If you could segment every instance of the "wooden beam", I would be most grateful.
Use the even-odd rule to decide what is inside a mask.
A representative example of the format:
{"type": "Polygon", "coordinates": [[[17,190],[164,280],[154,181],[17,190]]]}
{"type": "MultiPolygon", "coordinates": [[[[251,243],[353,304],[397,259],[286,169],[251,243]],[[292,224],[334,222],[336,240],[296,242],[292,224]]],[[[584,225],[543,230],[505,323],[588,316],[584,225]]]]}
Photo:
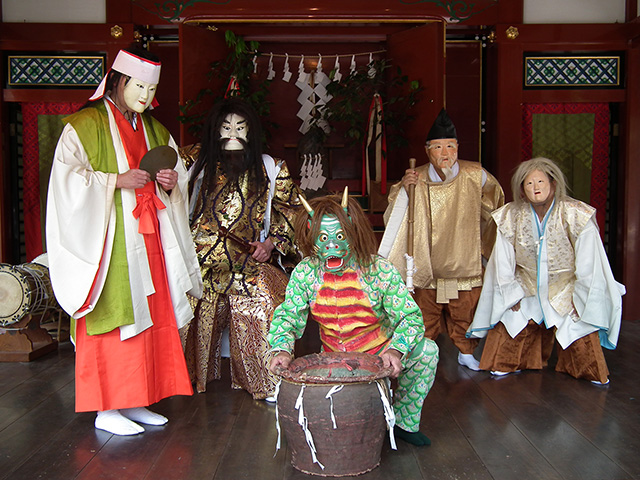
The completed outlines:
{"type": "MultiPolygon", "coordinates": [[[[8,110],[2,97],[0,95],[0,263],[5,263],[9,260],[11,247],[10,224],[10,192],[8,187],[9,169],[9,119],[8,110]]],[[[0,78],[6,78],[6,67],[4,61],[0,63],[0,78]]]]}
{"type": "Polygon", "coordinates": [[[542,88],[538,89],[524,90],[522,94],[522,99],[523,103],[580,103],[584,102],[593,103],[605,103],[616,102],[620,103],[626,101],[627,93],[625,89],[608,89],[604,88],[598,89],[593,88],[589,89],[564,89],[560,88],[548,89],[542,88]]]}
{"type": "Polygon", "coordinates": [[[132,2],[129,0],[106,0],[106,20],[107,24],[132,23],[132,2]]]}
{"type": "Polygon", "coordinates": [[[67,102],[82,103],[86,102],[93,93],[96,88],[86,89],[65,89],[54,88],[50,89],[4,89],[2,97],[3,101],[8,102],[67,102]]]}
{"type": "Polygon", "coordinates": [[[511,194],[508,187],[513,170],[520,162],[521,141],[522,105],[523,62],[522,49],[518,43],[510,42],[502,42],[494,46],[495,62],[491,88],[494,96],[490,101],[491,105],[490,111],[494,115],[491,121],[491,127],[495,132],[493,149],[493,158],[487,160],[492,172],[503,187],[508,200],[511,200],[511,194]]]}
{"type": "MultiPolygon", "coordinates": [[[[622,283],[626,284],[627,294],[623,298],[623,319],[636,319],[640,308],[640,272],[637,267],[640,263],[640,191],[637,184],[640,177],[640,136],[633,132],[640,132],[640,91],[636,88],[629,88],[627,92],[627,102],[622,112],[622,119],[624,126],[621,130],[623,147],[622,157],[624,161],[622,176],[624,189],[624,196],[622,205],[621,220],[618,224],[618,233],[621,240],[619,247],[620,251],[618,257],[622,259],[622,283]]],[[[640,78],[640,48],[629,49],[627,57],[628,65],[628,85],[636,85],[640,78]]]]}
{"type": "Polygon", "coordinates": [[[629,22],[637,18],[638,16],[638,5],[637,0],[626,0],[625,11],[625,22],[629,22]]]}
{"type": "Polygon", "coordinates": [[[497,23],[508,24],[523,24],[523,12],[524,8],[523,6],[524,0],[503,0],[498,3],[499,10],[497,23]]]}

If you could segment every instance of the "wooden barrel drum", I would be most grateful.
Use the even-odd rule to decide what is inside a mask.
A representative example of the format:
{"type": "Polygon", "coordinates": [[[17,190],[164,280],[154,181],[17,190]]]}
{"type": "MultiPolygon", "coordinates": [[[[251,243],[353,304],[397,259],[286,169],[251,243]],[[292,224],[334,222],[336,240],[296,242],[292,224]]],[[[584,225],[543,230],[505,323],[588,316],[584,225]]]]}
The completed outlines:
{"type": "Polygon", "coordinates": [[[390,403],[389,394],[385,379],[392,370],[383,368],[382,360],[376,356],[359,353],[333,352],[309,355],[294,360],[289,367],[278,372],[282,378],[277,399],[278,418],[292,455],[292,466],[305,473],[323,476],[351,476],[368,472],[379,465],[382,447],[387,429],[383,397],[390,403]]]}

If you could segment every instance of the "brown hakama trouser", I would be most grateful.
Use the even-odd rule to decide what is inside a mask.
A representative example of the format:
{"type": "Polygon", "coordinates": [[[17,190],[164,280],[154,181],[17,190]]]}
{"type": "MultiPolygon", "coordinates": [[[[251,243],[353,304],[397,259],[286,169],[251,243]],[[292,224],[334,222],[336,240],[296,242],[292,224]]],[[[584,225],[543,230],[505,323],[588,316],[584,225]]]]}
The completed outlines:
{"type": "Polygon", "coordinates": [[[440,335],[443,323],[452,341],[462,354],[472,354],[479,343],[479,338],[466,338],[466,332],[472,322],[482,287],[476,287],[468,291],[458,291],[458,299],[452,299],[447,303],[436,303],[436,289],[422,289],[416,288],[413,297],[422,312],[425,329],[425,337],[435,340],[440,335]]]}
{"type": "Polygon", "coordinates": [[[609,372],[600,342],[599,337],[599,333],[597,331],[576,340],[563,351],[559,346],[557,350],[558,359],[556,367],[556,371],[566,373],[576,378],[580,378],[596,382],[607,383],[609,372]]]}
{"type": "Polygon", "coordinates": [[[501,322],[488,332],[480,362],[480,369],[485,370],[507,372],[513,372],[526,369],[539,370],[545,367],[552,351],[554,342],[553,332],[531,320],[528,324],[515,338],[511,337],[501,322]]]}
{"type": "MultiPolygon", "coordinates": [[[[530,320],[528,325],[514,339],[509,335],[503,324],[499,323],[488,333],[480,362],[480,369],[485,370],[507,372],[529,369],[541,369],[546,366],[554,345],[554,331],[537,324],[530,320]]],[[[566,373],[576,378],[606,383],[609,374],[597,331],[586,336],[576,340],[564,350],[558,344],[556,371],[566,373]]]]}

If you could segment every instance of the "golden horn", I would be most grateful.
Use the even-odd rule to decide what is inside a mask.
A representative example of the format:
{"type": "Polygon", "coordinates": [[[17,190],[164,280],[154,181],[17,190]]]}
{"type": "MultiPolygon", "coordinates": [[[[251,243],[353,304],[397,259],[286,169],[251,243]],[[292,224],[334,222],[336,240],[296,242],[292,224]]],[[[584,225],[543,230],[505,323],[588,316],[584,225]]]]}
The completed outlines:
{"type": "Polygon", "coordinates": [[[345,211],[347,211],[349,195],[348,194],[348,186],[345,186],[342,199],[341,206],[345,211]]]}
{"type": "Polygon", "coordinates": [[[303,195],[299,194],[298,197],[300,201],[310,216],[313,216],[314,211],[307,201],[303,195]]]}

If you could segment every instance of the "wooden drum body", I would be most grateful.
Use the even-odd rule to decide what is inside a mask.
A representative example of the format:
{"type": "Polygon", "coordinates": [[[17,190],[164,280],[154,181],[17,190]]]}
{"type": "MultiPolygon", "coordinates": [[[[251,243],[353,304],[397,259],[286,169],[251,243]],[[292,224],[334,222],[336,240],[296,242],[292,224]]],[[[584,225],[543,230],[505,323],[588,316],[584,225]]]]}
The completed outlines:
{"type": "Polygon", "coordinates": [[[62,311],[55,299],[50,280],[46,254],[37,258],[31,263],[16,265],[0,264],[0,361],[30,361],[57,348],[57,343],[40,324],[43,315],[49,311],[62,311]]]}
{"type": "Polygon", "coordinates": [[[47,266],[39,263],[27,263],[19,265],[0,264],[0,327],[19,327],[22,319],[29,314],[33,316],[43,313],[49,308],[59,309],[52,290],[47,266]]]}
{"type": "Polygon", "coordinates": [[[368,472],[379,465],[384,438],[387,431],[383,395],[390,404],[389,394],[384,378],[389,375],[391,369],[384,369],[380,358],[372,355],[357,353],[322,353],[305,356],[293,361],[289,369],[279,372],[282,378],[277,399],[278,417],[291,451],[293,467],[305,473],[324,476],[351,476],[368,472]]]}

